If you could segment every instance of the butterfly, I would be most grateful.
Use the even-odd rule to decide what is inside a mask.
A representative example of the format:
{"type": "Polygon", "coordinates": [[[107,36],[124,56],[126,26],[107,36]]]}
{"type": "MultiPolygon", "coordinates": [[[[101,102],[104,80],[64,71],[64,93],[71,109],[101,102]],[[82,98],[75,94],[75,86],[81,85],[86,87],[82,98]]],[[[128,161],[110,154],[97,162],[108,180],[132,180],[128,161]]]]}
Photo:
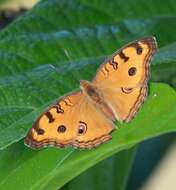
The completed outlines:
{"type": "Polygon", "coordinates": [[[73,146],[73,147],[82,149],[95,147],[111,139],[111,132],[116,128],[114,122],[114,121],[129,122],[135,115],[143,103],[145,98],[147,95],[147,85],[149,77],[149,70],[151,57],[153,56],[156,51],[157,47],[156,41],[154,37],[146,37],[130,43],[120,49],[116,52],[101,65],[97,71],[95,76],[91,82],[84,80],[80,80],[80,91],[74,92],[63,96],[53,105],[42,114],[35,122],[30,130],[29,130],[25,139],[25,144],[30,147],[35,149],[45,147],[49,145],[60,147],[73,146]]]}

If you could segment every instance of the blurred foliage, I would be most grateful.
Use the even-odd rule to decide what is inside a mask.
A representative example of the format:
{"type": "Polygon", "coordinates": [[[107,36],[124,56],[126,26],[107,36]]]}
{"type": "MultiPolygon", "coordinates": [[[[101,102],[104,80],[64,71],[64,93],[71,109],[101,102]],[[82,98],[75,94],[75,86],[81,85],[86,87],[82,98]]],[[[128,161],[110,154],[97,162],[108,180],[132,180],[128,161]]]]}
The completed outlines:
{"type": "Polygon", "coordinates": [[[17,11],[21,9],[21,8],[25,9],[29,9],[30,8],[40,0],[0,0],[0,11],[17,11]]]}

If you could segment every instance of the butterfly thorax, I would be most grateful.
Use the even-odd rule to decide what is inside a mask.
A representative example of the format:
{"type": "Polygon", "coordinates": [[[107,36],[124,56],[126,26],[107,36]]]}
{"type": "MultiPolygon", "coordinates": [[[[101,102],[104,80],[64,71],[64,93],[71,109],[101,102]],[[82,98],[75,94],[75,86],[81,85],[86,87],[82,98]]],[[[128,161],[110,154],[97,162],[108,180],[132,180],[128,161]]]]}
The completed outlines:
{"type": "Polygon", "coordinates": [[[116,119],[115,115],[112,109],[105,100],[101,92],[102,91],[98,89],[95,85],[88,81],[82,80],[80,82],[80,86],[83,91],[90,101],[92,101],[97,108],[107,117],[111,120],[115,121],[116,119]]]}
{"type": "Polygon", "coordinates": [[[99,104],[102,103],[103,99],[101,94],[97,89],[91,82],[83,80],[81,80],[80,83],[81,88],[86,95],[94,102],[99,104]]]}

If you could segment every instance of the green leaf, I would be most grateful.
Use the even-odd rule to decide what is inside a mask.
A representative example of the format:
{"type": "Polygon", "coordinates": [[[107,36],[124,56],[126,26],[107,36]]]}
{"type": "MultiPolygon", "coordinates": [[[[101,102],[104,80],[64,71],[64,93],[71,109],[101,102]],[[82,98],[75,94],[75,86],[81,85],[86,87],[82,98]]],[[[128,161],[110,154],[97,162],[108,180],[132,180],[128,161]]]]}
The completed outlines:
{"type": "Polygon", "coordinates": [[[126,187],[127,182],[131,168],[132,162],[133,162],[133,158],[136,152],[136,147],[131,149],[122,151],[107,159],[101,162],[82,173],[82,174],[74,179],[63,187],[62,189],[73,190],[77,190],[82,189],[86,190],[86,189],[107,190],[115,190],[113,189],[120,190],[124,190],[126,187]]]}
{"type": "Polygon", "coordinates": [[[174,53],[176,49],[175,43],[170,43],[176,40],[176,36],[171,34],[176,33],[175,18],[172,14],[166,16],[169,12],[171,6],[173,11],[176,10],[176,5],[170,0],[168,2],[168,6],[161,7],[159,0],[151,4],[156,7],[155,11],[146,9],[150,4],[143,0],[141,3],[142,11],[136,7],[134,1],[130,1],[124,6],[122,11],[116,11],[122,2],[123,1],[115,2],[115,7],[103,0],[100,4],[96,1],[92,4],[87,1],[70,1],[44,0],[35,7],[23,17],[20,18],[6,29],[0,33],[0,58],[1,62],[0,77],[0,135],[1,139],[0,144],[0,149],[3,149],[13,143],[18,141],[23,138],[35,119],[38,113],[65,93],[78,88],[80,78],[91,80],[96,70],[106,57],[117,49],[122,45],[134,39],[147,35],[156,35],[158,41],[161,48],[155,58],[152,65],[152,80],[167,82],[176,88],[175,78],[176,73],[174,53]],[[133,6],[135,11],[129,15],[126,6],[133,6]],[[166,33],[165,28],[169,28],[166,33]],[[150,18],[156,14],[156,17],[150,18]],[[112,15],[116,12],[116,16],[112,15]]]}
{"type": "Polygon", "coordinates": [[[157,83],[151,85],[150,95],[135,119],[131,122],[127,124],[118,124],[119,129],[112,133],[112,140],[105,144],[95,149],[87,150],[83,151],[70,148],[65,149],[49,148],[39,151],[31,150],[28,148],[24,148],[23,142],[17,143],[1,152],[0,157],[0,170],[5,172],[0,172],[0,188],[9,189],[13,189],[13,187],[20,189],[57,189],[76,176],[100,161],[122,150],[127,149],[146,139],[170,132],[176,131],[175,121],[176,122],[176,100],[176,94],[174,90],[167,85],[157,83]]]}
{"type": "Polygon", "coordinates": [[[175,53],[176,47],[176,43],[172,43],[169,45],[165,46],[159,50],[159,51],[155,57],[154,62],[154,63],[152,66],[152,80],[155,81],[160,81],[167,82],[172,85],[176,90],[176,84],[175,80],[176,72],[176,57],[175,53]]]}

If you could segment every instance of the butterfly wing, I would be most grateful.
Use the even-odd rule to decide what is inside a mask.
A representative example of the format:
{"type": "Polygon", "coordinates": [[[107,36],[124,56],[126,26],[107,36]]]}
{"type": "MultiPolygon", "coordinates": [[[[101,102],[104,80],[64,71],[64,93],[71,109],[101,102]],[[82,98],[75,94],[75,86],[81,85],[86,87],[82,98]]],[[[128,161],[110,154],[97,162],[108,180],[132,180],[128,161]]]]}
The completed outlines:
{"type": "Polygon", "coordinates": [[[65,96],[59,100],[56,104],[49,108],[45,113],[40,116],[29,131],[27,135],[25,140],[25,144],[33,148],[40,148],[49,145],[57,146],[62,147],[69,146],[69,145],[80,148],[90,148],[102,143],[110,139],[109,133],[114,129],[114,125],[111,121],[106,118],[98,111],[96,109],[81,91],[74,93],[65,96]]]}
{"type": "MultiPolygon", "coordinates": [[[[80,91],[63,97],[54,105],[48,109],[45,113],[40,116],[29,131],[25,139],[25,144],[33,148],[40,148],[49,145],[64,147],[69,145],[80,148],[89,148],[94,147],[110,139],[111,138],[110,133],[114,128],[113,121],[103,114],[102,110],[97,108],[84,92],[80,91]]],[[[107,104],[119,121],[129,121],[135,114],[138,110],[141,104],[142,104],[147,93],[147,83],[149,76],[149,62],[156,49],[156,43],[154,38],[149,37],[129,44],[118,51],[100,67],[93,81],[93,86],[97,87],[98,93],[102,95],[101,97],[107,104]]]]}
{"type": "Polygon", "coordinates": [[[151,57],[155,53],[156,49],[156,42],[154,37],[148,37],[131,43],[121,49],[114,54],[103,64],[101,66],[97,72],[93,82],[101,91],[105,99],[109,104],[112,108],[116,116],[119,121],[130,121],[138,110],[141,105],[144,101],[144,99],[147,94],[147,82],[149,78],[149,69],[151,57]]]}

